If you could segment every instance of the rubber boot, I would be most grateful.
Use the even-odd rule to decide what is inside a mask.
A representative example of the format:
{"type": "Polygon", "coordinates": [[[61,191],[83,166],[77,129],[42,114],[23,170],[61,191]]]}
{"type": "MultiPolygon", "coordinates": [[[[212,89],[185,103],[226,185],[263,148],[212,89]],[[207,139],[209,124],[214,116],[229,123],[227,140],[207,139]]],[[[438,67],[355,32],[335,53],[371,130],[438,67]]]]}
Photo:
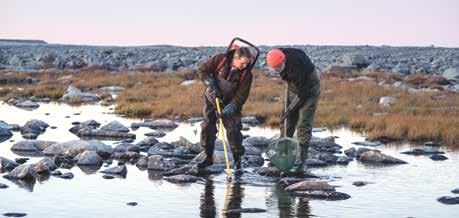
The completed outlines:
{"type": "Polygon", "coordinates": [[[233,169],[235,173],[239,173],[243,172],[242,167],[242,157],[245,152],[245,148],[241,146],[240,147],[238,150],[232,150],[233,158],[234,162],[233,163],[233,169]]]}
{"type": "Polygon", "coordinates": [[[198,168],[204,168],[212,165],[213,163],[213,151],[215,150],[211,149],[206,149],[205,152],[206,156],[205,159],[197,164],[198,168]]]}
{"type": "Polygon", "coordinates": [[[308,145],[302,144],[298,144],[297,147],[297,152],[296,159],[293,166],[290,170],[290,172],[296,174],[300,174],[304,173],[304,163],[307,157],[308,147],[308,145]]]}

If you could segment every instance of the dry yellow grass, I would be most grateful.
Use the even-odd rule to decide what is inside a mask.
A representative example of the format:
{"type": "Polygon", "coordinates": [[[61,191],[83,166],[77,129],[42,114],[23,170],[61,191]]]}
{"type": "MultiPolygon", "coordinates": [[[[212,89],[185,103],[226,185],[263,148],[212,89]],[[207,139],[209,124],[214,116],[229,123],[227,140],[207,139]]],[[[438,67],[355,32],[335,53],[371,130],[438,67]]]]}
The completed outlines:
{"type": "MultiPolygon", "coordinates": [[[[392,88],[387,89],[377,85],[378,81],[383,80],[390,82],[398,81],[403,79],[397,75],[376,73],[367,73],[366,76],[377,79],[377,81],[362,81],[348,82],[346,78],[329,76],[323,77],[321,81],[321,95],[313,126],[324,126],[332,129],[342,125],[348,126],[354,130],[366,133],[369,139],[382,139],[387,138],[399,140],[428,141],[440,141],[449,146],[459,147],[459,95],[455,93],[438,92],[428,93],[410,93],[392,88]],[[389,106],[379,105],[378,101],[381,96],[391,96],[398,99],[397,105],[389,106]]],[[[103,86],[120,85],[127,89],[118,95],[116,109],[116,113],[138,118],[172,118],[179,115],[184,118],[202,115],[203,105],[203,86],[200,82],[187,86],[179,85],[183,80],[184,74],[169,75],[153,72],[145,72],[137,75],[130,75],[126,73],[113,74],[103,70],[89,70],[73,75],[72,84],[79,88],[95,90],[103,86]]],[[[267,124],[274,127],[279,125],[278,116],[283,107],[284,82],[264,76],[262,72],[257,72],[252,87],[250,96],[243,110],[243,115],[255,115],[267,124]]],[[[7,84],[1,85],[0,95],[4,96],[21,95],[26,96],[49,97],[54,100],[61,97],[68,85],[56,80],[64,74],[44,74],[36,75],[42,81],[37,85],[21,85],[22,91],[17,91],[18,84],[7,84]]],[[[413,76],[409,81],[423,86],[422,82],[427,79],[413,76]]]]}

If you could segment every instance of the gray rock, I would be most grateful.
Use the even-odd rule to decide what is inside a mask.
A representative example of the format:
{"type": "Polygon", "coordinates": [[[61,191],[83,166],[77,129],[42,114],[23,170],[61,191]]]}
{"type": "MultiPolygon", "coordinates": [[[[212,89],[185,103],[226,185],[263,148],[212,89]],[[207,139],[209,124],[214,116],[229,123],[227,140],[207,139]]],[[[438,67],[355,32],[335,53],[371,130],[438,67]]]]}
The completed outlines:
{"type": "Polygon", "coordinates": [[[242,117],[241,120],[244,124],[245,123],[251,125],[256,125],[260,124],[260,122],[257,117],[253,116],[245,116],[247,117],[242,117]]]}
{"type": "Polygon", "coordinates": [[[301,191],[293,192],[293,195],[300,197],[304,197],[314,199],[325,200],[332,201],[345,200],[351,198],[351,196],[345,193],[333,191],[324,191],[318,190],[320,191],[301,191]]]}
{"type": "Polygon", "coordinates": [[[77,164],[79,165],[92,166],[100,166],[103,164],[103,160],[102,159],[95,150],[87,150],[80,153],[75,157],[75,160],[77,160],[77,164]]]}
{"type": "Polygon", "coordinates": [[[429,158],[435,161],[441,161],[449,159],[443,155],[437,154],[435,154],[433,155],[429,158]]]}
{"type": "Polygon", "coordinates": [[[81,124],[85,126],[93,127],[94,128],[98,128],[101,124],[98,122],[94,120],[88,120],[81,123],[81,124]]]}
{"type": "Polygon", "coordinates": [[[119,176],[126,177],[127,173],[127,169],[125,165],[121,165],[123,166],[117,166],[103,170],[102,172],[101,170],[101,173],[113,175],[117,175],[119,176]]]}
{"type": "Polygon", "coordinates": [[[12,170],[9,174],[2,176],[7,179],[18,180],[35,180],[36,175],[35,172],[34,167],[36,166],[33,164],[28,164],[26,165],[22,165],[18,166],[12,170]]]}
{"type": "Polygon", "coordinates": [[[20,165],[14,161],[11,160],[3,157],[0,157],[0,173],[2,173],[6,171],[10,171],[20,165]]]}
{"type": "Polygon", "coordinates": [[[24,134],[32,133],[38,135],[44,133],[49,126],[48,124],[43,121],[34,119],[26,122],[21,128],[21,134],[26,135],[24,134]]]}
{"type": "Polygon", "coordinates": [[[412,72],[411,71],[408,65],[402,64],[397,64],[392,70],[392,72],[402,74],[408,75],[412,72]]]}
{"type": "Polygon", "coordinates": [[[3,138],[11,137],[13,134],[10,130],[6,128],[0,127],[0,137],[5,137],[3,138]]]}
{"type": "Polygon", "coordinates": [[[355,66],[360,69],[360,68],[364,68],[368,66],[370,63],[363,55],[359,54],[345,54],[342,58],[342,60],[343,64],[347,65],[351,65],[355,66]]]}
{"type": "Polygon", "coordinates": [[[56,143],[56,142],[49,141],[35,140],[23,140],[14,144],[11,148],[11,150],[16,151],[35,152],[39,153],[40,152],[44,150],[46,148],[56,143]]]}
{"type": "Polygon", "coordinates": [[[109,157],[114,153],[112,147],[105,144],[100,141],[96,140],[74,140],[66,142],[58,143],[49,146],[43,150],[43,154],[53,156],[53,155],[64,156],[69,156],[74,157],[79,154],[85,151],[91,150],[96,151],[99,156],[104,157],[109,157]]]}
{"type": "Polygon", "coordinates": [[[451,191],[451,192],[455,194],[459,194],[459,188],[457,188],[451,191]]]}
{"type": "Polygon", "coordinates": [[[282,172],[277,168],[275,167],[262,167],[257,169],[253,172],[262,176],[273,177],[280,177],[282,172]]]}
{"type": "Polygon", "coordinates": [[[187,164],[175,169],[173,169],[163,173],[164,176],[170,176],[183,174],[197,176],[199,172],[199,169],[198,169],[196,164],[187,164]]]}
{"type": "Polygon", "coordinates": [[[167,134],[164,132],[160,131],[157,131],[153,132],[145,133],[144,135],[148,137],[160,138],[165,136],[167,134]]]}
{"type": "Polygon", "coordinates": [[[351,183],[355,186],[359,187],[364,186],[368,184],[368,182],[361,181],[358,181],[351,183]]]}
{"type": "Polygon", "coordinates": [[[404,164],[408,163],[404,161],[390,156],[388,155],[383,154],[379,151],[375,150],[369,150],[371,151],[367,151],[361,154],[360,155],[357,159],[358,160],[364,163],[373,164],[382,164],[386,165],[399,164],[404,164]]]}
{"type": "Polygon", "coordinates": [[[131,126],[133,128],[143,127],[147,127],[153,129],[161,129],[172,130],[178,127],[178,124],[170,120],[162,119],[158,120],[147,120],[141,123],[132,123],[131,126]]]}
{"type": "Polygon", "coordinates": [[[24,100],[26,101],[22,101],[15,104],[14,106],[22,108],[29,108],[34,109],[39,107],[40,105],[37,103],[30,100],[24,100]]]}
{"type": "Polygon", "coordinates": [[[396,103],[397,103],[398,100],[395,98],[387,96],[383,96],[385,97],[381,97],[379,101],[379,104],[386,106],[392,105],[396,103]]]}
{"type": "Polygon", "coordinates": [[[194,117],[190,118],[187,120],[188,122],[194,124],[192,123],[197,123],[203,121],[203,118],[201,117],[194,117]]]}
{"type": "Polygon", "coordinates": [[[64,94],[59,100],[60,101],[68,103],[88,103],[100,101],[101,99],[100,97],[94,94],[82,92],[81,90],[73,86],[69,86],[65,93],[64,94]]]}
{"type": "Polygon", "coordinates": [[[305,161],[305,165],[309,168],[320,167],[324,167],[328,166],[328,163],[324,161],[317,159],[308,159],[305,161]]]}
{"type": "Polygon", "coordinates": [[[11,212],[9,213],[4,213],[3,216],[8,217],[24,217],[28,214],[24,213],[11,212]]]}
{"type": "Polygon", "coordinates": [[[443,73],[443,77],[444,77],[449,80],[459,80],[459,66],[457,66],[450,68],[446,69],[443,73]]]}
{"type": "Polygon", "coordinates": [[[305,191],[335,191],[335,188],[324,181],[312,181],[307,180],[296,183],[295,183],[286,187],[284,190],[288,192],[305,191]]]}
{"type": "Polygon", "coordinates": [[[148,158],[144,156],[140,156],[142,157],[138,158],[138,160],[136,164],[137,167],[141,169],[146,169],[148,166],[148,158]]]}
{"type": "Polygon", "coordinates": [[[437,199],[437,200],[442,203],[444,204],[451,205],[455,205],[459,204],[459,197],[452,197],[448,196],[444,196],[437,199]]]}
{"type": "Polygon", "coordinates": [[[181,174],[183,175],[177,175],[168,177],[164,177],[164,181],[165,180],[172,183],[193,183],[198,181],[199,179],[198,177],[190,175],[185,175],[181,174]]]}
{"type": "Polygon", "coordinates": [[[125,205],[132,206],[136,206],[139,204],[135,202],[129,202],[125,205]]]}
{"type": "Polygon", "coordinates": [[[341,165],[345,165],[349,164],[350,160],[353,160],[351,159],[346,156],[338,156],[338,160],[337,158],[336,163],[341,165]]]}
{"type": "Polygon", "coordinates": [[[144,151],[149,150],[147,149],[154,145],[155,145],[160,142],[155,138],[153,137],[148,137],[144,139],[136,144],[137,145],[140,147],[142,151],[144,151]],[[141,148],[145,148],[143,149],[141,148]],[[146,148],[146,150],[145,149],[146,148]]]}
{"type": "Polygon", "coordinates": [[[62,175],[58,176],[59,178],[66,179],[73,179],[74,177],[73,173],[69,172],[65,172],[67,173],[63,173],[62,175]]]}
{"type": "Polygon", "coordinates": [[[422,155],[431,155],[440,154],[444,154],[444,152],[435,150],[425,147],[421,148],[415,148],[411,150],[407,151],[401,152],[402,154],[415,155],[415,156],[422,155]]]}
{"type": "Polygon", "coordinates": [[[125,152],[129,151],[134,152],[140,152],[140,147],[137,145],[135,145],[127,143],[122,143],[118,145],[114,148],[114,152],[125,152]]]}
{"type": "Polygon", "coordinates": [[[348,148],[350,149],[346,149],[344,152],[344,154],[350,158],[354,158],[356,155],[356,149],[354,148],[348,148]]]}
{"type": "Polygon", "coordinates": [[[36,173],[47,174],[51,172],[52,171],[56,170],[58,168],[53,160],[47,157],[44,158],[40,160],[40,161],[36,163],[34,169],[36,173]]]}
{"type": "Polygon", "coordinates": [[[113,121],[101,127],[101,130],[109,131],[120,132],[129,132],[129,129],[119,122],[117,121],[113,121]]]}
{"type": "Polygon", "coordinates": [[[0,189],[5,189],[9,187],[8,185],[1,183],[0,184],[0,189]]]}
{"type": "Polygon", "coordinates": [[[249,137],[243,140],[243,146],[248,147],[248,146],[261,147],[268,147],[268,145],[273,141],[265,137],[261,136],[256,136],[258,137],[249,137]]]}

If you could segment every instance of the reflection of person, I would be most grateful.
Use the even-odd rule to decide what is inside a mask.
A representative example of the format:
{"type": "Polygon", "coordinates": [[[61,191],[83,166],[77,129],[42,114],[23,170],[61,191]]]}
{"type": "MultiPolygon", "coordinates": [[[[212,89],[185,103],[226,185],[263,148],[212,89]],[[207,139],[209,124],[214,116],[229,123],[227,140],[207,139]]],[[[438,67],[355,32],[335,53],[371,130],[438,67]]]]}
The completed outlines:
{"type": "MultiPolygon", "coordinates": [[[[242,187],[240,182],[236,180],[234,180],[234,182],[227,185],[230,185],[229,190],[227,188],[227,199],[225,199],[224,207],[224,211],[227,211],[237,209],[241,209],[242,204],[242,200],[244,196],[244,188],[242,187]]],[[[239,217],[242,215],[239,213],[233,213],[229,214],[226,214],[226,217],[239,217]]]]}
{"type": "Polygon", "coordinates": [[[200,216],[205,218],[212,217],[216,217],[216,208],[214,194],[215,187],[212,180],[208,179],[205,184],[203,193],[201,193],[200,204],[200,216]]]}
{"type": "Polygon", "coordinates": [[[284,191],[284,188],[279,186],[275,186],[274,193],[273,197],[277,198],[277,205],[279,212],[279,217],[309,217],[311,216],[310,211],[310,207],[309,202],[307,199],[303,198],[299,198],[297,205],[295,202],[295,197],[290,195],[284,191]]]}
{"type": "Polygon", "coordinates": [[[215,100],[217,97],[222,100],[223,105],[221,114],[233,156],[234,162],[234,169],[237,170],[241,169],[241,158],[245,151],[242,145],[242,135],[241,110],[247,99],[250,91],[252,80],[252,73],[247,68],[251,61],[252,57],[249,49],[245,47],[241,47],[224,53],[215,55],[207,61],[199,66],[198,73],[206,88],[205,95],[204,120],[201,125],[201,144],[204,148],[206,156],[205,160],[197,164],[199,168],[204,168],[213,164],[213,155],[217,131],[216,125],[217,123],[217,117],[215,105],[215,100]]]}
{"type": "MultiPolygon", "coordinates": [[[[288,102],[290,102],[286,111],[281,114],[280,123],[287,118],[287,137],[292,137],[296,127],[298,141],[296,161],[291,171],[295,173],[304,172],[304,162],[307,157],[309,147],[312,134],[312,124],[320,93],[320,80],[315,70],[314,66],[307,55],[302,50],[293,48],[280,48],[278,49],[272,49],[267,55],[266,63],[271,69],[279,73],[282,79],[288,83],[288,102]]],[[[283,125],[281,125],[281,136],[283,131],[283,125]]]]}

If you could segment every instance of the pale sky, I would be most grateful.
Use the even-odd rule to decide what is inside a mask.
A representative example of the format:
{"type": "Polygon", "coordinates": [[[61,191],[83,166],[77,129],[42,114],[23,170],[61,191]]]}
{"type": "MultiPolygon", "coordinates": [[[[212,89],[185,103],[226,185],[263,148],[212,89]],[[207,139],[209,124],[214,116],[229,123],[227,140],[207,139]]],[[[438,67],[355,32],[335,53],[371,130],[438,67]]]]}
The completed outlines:
{"type": "Polygon", "coordinates": [[[286,45],[301,44],[324,45],[382,45],[405,46],[430,46],[459,47],[459,0],[283,0],[265,0],[261,1],[239,0],[228,1],[206,0],[89,0],[0,0],[0,38],[14,39],[41,39],[51,43],[101,45],[147,45],[166,44],[187,46],[216,45],[226,45],[231,38],[239,36],[259,45],[286,45]]]}

